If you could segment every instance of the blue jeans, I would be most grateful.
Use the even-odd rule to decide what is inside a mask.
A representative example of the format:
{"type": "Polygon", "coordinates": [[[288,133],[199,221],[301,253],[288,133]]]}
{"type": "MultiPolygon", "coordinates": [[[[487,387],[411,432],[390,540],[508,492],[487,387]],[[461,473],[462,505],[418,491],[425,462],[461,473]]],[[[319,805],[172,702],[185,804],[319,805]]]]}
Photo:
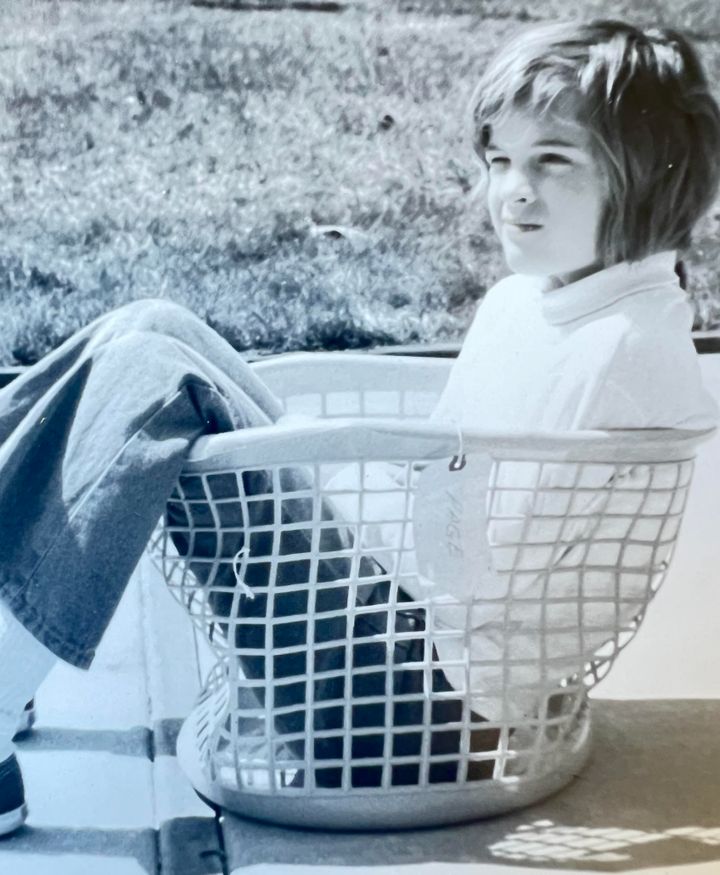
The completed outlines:
{"type": "Polygon", "coordinates": [[[201,434],[267,424],[279,416],[281,405],[232,347],[207,325],[184,308],[163,300],[137,301],[100,317],[0,391],[0,588],[0,595],[27,629],[63,660],[87,668],[179,475],[190,444],[201,434]]]}
{"type": "MultiPolygon", "coordinates": [[[[134,568],[161,514],[176,523],[183,509],[171,498],[190,445],[199,435],[269,424],[281,414],[282,406],[237,352],[204,322],[180,306],[159,299],[133,302],[101,317],[76,334],[0,392],[0,596],[26,628],[60,658],[79,667],[88,667],[134,568]]],[[[388,584],[375,584],[363,595],[363,603],[378,603],[378,612],[357,618],[352,633],[358,640],[384,630],[389,614],[382,607],[389,590],[388,584]]],[[[352,693],[358,700],[385,690],[385,655],[365,646],[359,659],[376,659],[378,673],[357,675],[352,693]]],[[[335,559],[320,569],[324,580],[338,580],[338,587],[323,591],[330,611],[347,602],[348,562],[335,559]]],[[[337,679],[321,683],[314,698],[318,704],[316,728],[334,728],[343,709],[320,708],[322,701],[337,698],[337,679]]],[[[280,678],[303,669],[278,662],[271,669],[248,655],[241,666],[248,677],[280,678]]],[[[422,671],[395,671],[393,685],[396,693],[422,692],[422,671]]],[[[461,701],[434,702],[433,722],[444,723],[460,720],[461,701]]],[[[382,727],[386,719],[385,706],[365,706],[352,725],[382,727]]],[[[341,617],[314,630],[314,640],[346,640],[345,622],[341,617]]],[[[396,645],[393,663],[422,660],[421,638],[396,645]]],[[[272,617],[275,606],[260,597],[243,602],[249,620],[272,617]]],[[[410,610],[395,619],[397,631],[423,627],[422,613],[410,610]]],[[[331,670],[345,648],[323,650],[316,671],[331,670]]],[[[300,699],[297,714],[278,718],[281,731],[294,732],[305,711],[300,699]]],[[[320,757],[337,757],[342,734],[321,743],[320,757]]],[[[287,633],[295,638],[277,645],[304,643],[308,624],[293,624],[287,633]]],[[[438,745],[456,751],[460,732],[438,733],[438,745]]],[[[361,561],[360,576],[384,574],[375,561],[366,557],[361,561]]],[[[274,704],[283,706],[282,696],[298,697],[295,685],[278,685],[274,704]]],[[[246,479],[246,489],[263,490],[263,471],[246,479]]],[[[407,705],[395,710],[398,722],[417,723],[407,705]]],[[[439,690],[452,690],[442,672],[435,671],[432,685],[439,690]]],[[[175,542],[182,555],[188,548],[179,534],[175,542]]],[[[287,544],[290,553],[302,552],[303,544],[287,544]]],[[[263,586],[264,579],[248,577],[248,585],[263,586]]],[[[287,475],[300,479],[306,476],[299,470],[287,475]]],[[[220,601],[212,607],[222,616],[223,605],[220,601]]],[[[286,574],[296,573],[288,562],[286,574]]]]}

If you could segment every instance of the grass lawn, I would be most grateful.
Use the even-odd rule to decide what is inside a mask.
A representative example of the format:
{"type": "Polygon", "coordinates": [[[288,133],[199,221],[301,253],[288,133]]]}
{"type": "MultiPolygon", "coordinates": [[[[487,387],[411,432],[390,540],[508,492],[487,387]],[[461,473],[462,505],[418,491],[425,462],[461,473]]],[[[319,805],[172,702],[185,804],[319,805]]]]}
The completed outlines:
{"type": "MultiPolygon", "coordinates": [[[[0,114],[0,365],[32,363],[98,314],[134,298],[162,295],[188,305],[242,350],[316,349],[460,339],[477,300],[505,272],[477,188],[479,169],[470,151],[464,121],[465,104],[486,61],[499,42],[529,20],[602,14],[687,27],[695,34],[712,82],[720,83],[720,10],[715,0],[577,2],[550,0],[532,5],[494,0],[364,0],[337,14],[294,11],[249,11],[161,0],[42,0],[7,0],[0,11],[0,114]]],[[[720,325],[720,202],[698,230],[689,265],[697,328],[720,325]]]]}

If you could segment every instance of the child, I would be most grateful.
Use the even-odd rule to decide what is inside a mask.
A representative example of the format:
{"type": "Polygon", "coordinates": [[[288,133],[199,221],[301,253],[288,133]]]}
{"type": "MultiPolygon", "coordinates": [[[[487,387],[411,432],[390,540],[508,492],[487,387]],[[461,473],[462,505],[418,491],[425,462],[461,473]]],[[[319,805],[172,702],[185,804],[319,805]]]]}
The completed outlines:
{"type": "MultiPolygon", "coordinates": [[[[641,30],[617,21],[536,26],[508,45],[493,59],[470,101],[474,146],[483,164],[490,218],[513,274],[491,288],[478,309],[432,418],[465,429],[523,432],[636,428],[712,428],[718,421],[718,406],[704,389],[690,333],[693,314],[678,281],[678,252],[688,245],[691,228],[715,198],[720,178],[720,114],[693,50],[679,33],[662,29],[641,30]]],[[[523,716],[533,696],[509,698],[503,677],[504,639],[490,621],[502,618],[503,606],[473,606],[473,633],[470,639],[471,685],[485,694],[472,698],[475,710],[491,719],[523,716]]],[[[467,662],[463,640],[465,609],[434,607],[435,626],[450,633],[435,640],[441,663],[467,662]]],[[[397,495],[398,507],[378,506],[378,519],[402,519],[404,499],[388,465],[365,465],[365,486],[382,495],[397,495]]],[[[491,548],[514,543],[529,509],[525,491],[514,501],[505,493],[503,513],[518,520],[493,524],[487,532],[491,548]]],[[[552,662],[556,682],[576,667],[577,640],[548,637],[541,642],[552,662]]],[[[513,637],[513,660],[526,660],[528,669],[512,668],[518,684],[536,676],[529,656],[539,650],[537,622],[513,637]]],[[[379,558],[400,544],[402,525],[387,523],[367,528],[367,546],[379,558]]],[[[445,593],[463,602],[455,580],[428,590],[408,581],[405,589],[417,600],[445,593]]],[[[585,649],[592,649],[588,627],[609,628],[597,604],[585,609],[585,649]]],[[[576,626],[577,591],[564,592],[555,580],[552,596],[567,598],[567,628],[576,626]]],[[[539,576],[533,584],[512,584],[515,595],[539,599],[549,583],[539,576]]],[[[346,470],[332,480],[332,489],[358,490],[357,471],[346,470]]],[[[437,513],[437,502],[425,496],[425,508],[414,508],[415,522],[437,513]]],[[[464,669],[444,669],[455,689],[465,686],[464,669]]],[[[627,598],[617,623],[631,620],[633,599],[627,598]]],[[[541,488],[548,489],[563,472],[545,473],[541,488]]],[[[499,579],[493,598],[503,597],[510,583],[499,579]]],[[[608,610],[615,611],[614,584],[608,592],[608,610]]],[[[499,549],[494,564],[501,571],[499,549]]],[[[334,502],[344,511],[341,495],[334,502]]]]}
{"type": "Polygon", "coordinates": [[[480,82],[473,101],[475,147],[486,168],[489,214],[513,275],[491,289],[479,309],[434,417],[487,428],[537,430],[660,427],[702,427],[715,419],[715,405],[703,390],[690,336],[691,311],[674,275],[678,251],[688,247],[692,227],[714,200],[720,175],[720,116],[695,53],[679,32],[658,29],[642,30],[617,22],[539,26],[514,42],[495,59],[480,82]]]}
{"type": "MultiPolygon", "coordinates": [[[[701,430],[718,424],[718,407],[703,387],[691,336],[692,312],[676,276],[678,252],[688,246],[691,229],[716,196],[720,177],[720,114],[693,50],[678,32],[655,28],[643,31],[621,22],[582,23],[535,27],[508,46],[492,61],[471,102],[475,147],[487,170],[487,198],[491,220],[513,274],[488,292],[467,335],[433,418],[491,430],[547,431],[669,427],[701,430]]],[[[486,717],[527,712],[528,697],[507,701],[497,667],[472,671],[474,687],[484,690],[485,700],[473,702],[486,717]]],[[[613,624],[598,602],[584,608],[584,650],[604,644],[599,631],[630,620],[643,600],[628,590],[613,624]]],[[[491,609],[476,613],[470,653],[472,661],[501,659],[504,641],[493,640],[491,609]]],[[[549,635],[541,641],[558,682],[579,648],[575,639],[549,635]]],[[[514,671],[517,681],[534,679],[529,657],[539,651],[537,622],[513,640],[513,660],[527,659],[528,669],[514,671]]],[[[557,574],[552,581],[553,598],[567,597],[567,629],[576,624],[577,596],[569,575],[557,574]]],[[[550,583],[539,576],[533,584],[514,585],[515,596],[540,598],[550,583]]],[[[512,533],[498,524],[487,531],[491,546],[512,542],[512,533]]],[[[520,498],[505,513],[528,513],[520,498]]],[[[440,644],[441,660],[461,656],[440,644]]],[[[615,611],[613,581],[605,611],[615,611]]],[[[553,484],[551,471],[542,487],[553,484]]],[[[461,681],[447,670],[450,682],[461,681]]]]}
{"type": "MultiPolygon", "coordinates": [[[[679,33],[657,29],[643,31],[615,21],[540,27],[520,37],[487,69],[474,112],[477,148],[488,169],[488,205],[512,276],[491,289],[477,313],[434,416],[462,427],[529,430],[666,426],[701,427],[716,422],[716,406],[703,390],[690,337],[691,313],[675,275],[676,251],[687,246],[692,227],[712,201],[720,178],[720,114],[692,49],[679,33]]],[[[152,301],[131,304],[94,322],[0,393],[0,509],[3,564],[0,574],[4,627],[0,635],[0,832],[10,832],[25,819],[22,784],[11,742],[14,722],[57,656],[87,668],[131,572],[174,486],[191,442],[201,434],[266,424],[279,418],[280,405],[230,347],[199,320],[177,306],[152,301]]],[[[249,663],[242,667],[250,674],[265,671],[249,663]]],[[[369,599],[383,601],[379,588],[369,599]]],[[[345,568],[329,571],[346,578],[345,568]]]]}

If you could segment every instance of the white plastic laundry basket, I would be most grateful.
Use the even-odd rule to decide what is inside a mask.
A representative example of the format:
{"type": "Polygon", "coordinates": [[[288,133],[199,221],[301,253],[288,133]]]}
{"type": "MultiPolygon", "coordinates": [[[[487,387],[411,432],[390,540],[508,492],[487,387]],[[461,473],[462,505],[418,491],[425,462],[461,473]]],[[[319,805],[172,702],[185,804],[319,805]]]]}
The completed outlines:
{"type": "Polygon", "coordinates": [[[695,447],[708,433],[657,430],[552,434],[463,433],[426,420],[448,375],[448,361],[323,353],[288,356],[255,366],[292,413],[308,415],[268,427],[203,438],[195,446],[169,504],[161,541],[165,579],[218,656],[203,694],[181,731],[177,755],[196,788],[211,801],[239,813],[289,824],[359,829],[433,825],[499,814],[535,801],[565,785],[586,760],[591,732],[587,691],[608,671],[621,648],[633,637],[670,563],[690,485],[695,447]]]}

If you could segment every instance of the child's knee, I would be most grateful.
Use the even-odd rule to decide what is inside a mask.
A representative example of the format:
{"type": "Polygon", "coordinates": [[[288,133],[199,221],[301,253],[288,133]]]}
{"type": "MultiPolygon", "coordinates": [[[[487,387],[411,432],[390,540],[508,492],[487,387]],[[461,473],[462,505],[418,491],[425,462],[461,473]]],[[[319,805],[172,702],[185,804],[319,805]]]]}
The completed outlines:
{"type": "Polygon", "coordinates": [[[126,371],[132,368],[135,363],[141,363],[145,365],[150,358],[154,361],[172,345],[172,339],[165,337],[154,332],[149,332],[137,327],[128,325],[123,327],[123,330],[116,333],[105,342],[98,346],[97,355],[97,361],[106,361],[110,359],[115,363],[114,367],[119,367],[126,371]]]}
{"type": "Polygon", "coordinates": [[[197,320],[197,316],[181,305],[163,298],[147,298],[133,301],[120,307],[108,314],[106,325],[113,333],[129,331],[149,331],[159,333],[167,332],[173,324],[190,320],[197,320]]]}

